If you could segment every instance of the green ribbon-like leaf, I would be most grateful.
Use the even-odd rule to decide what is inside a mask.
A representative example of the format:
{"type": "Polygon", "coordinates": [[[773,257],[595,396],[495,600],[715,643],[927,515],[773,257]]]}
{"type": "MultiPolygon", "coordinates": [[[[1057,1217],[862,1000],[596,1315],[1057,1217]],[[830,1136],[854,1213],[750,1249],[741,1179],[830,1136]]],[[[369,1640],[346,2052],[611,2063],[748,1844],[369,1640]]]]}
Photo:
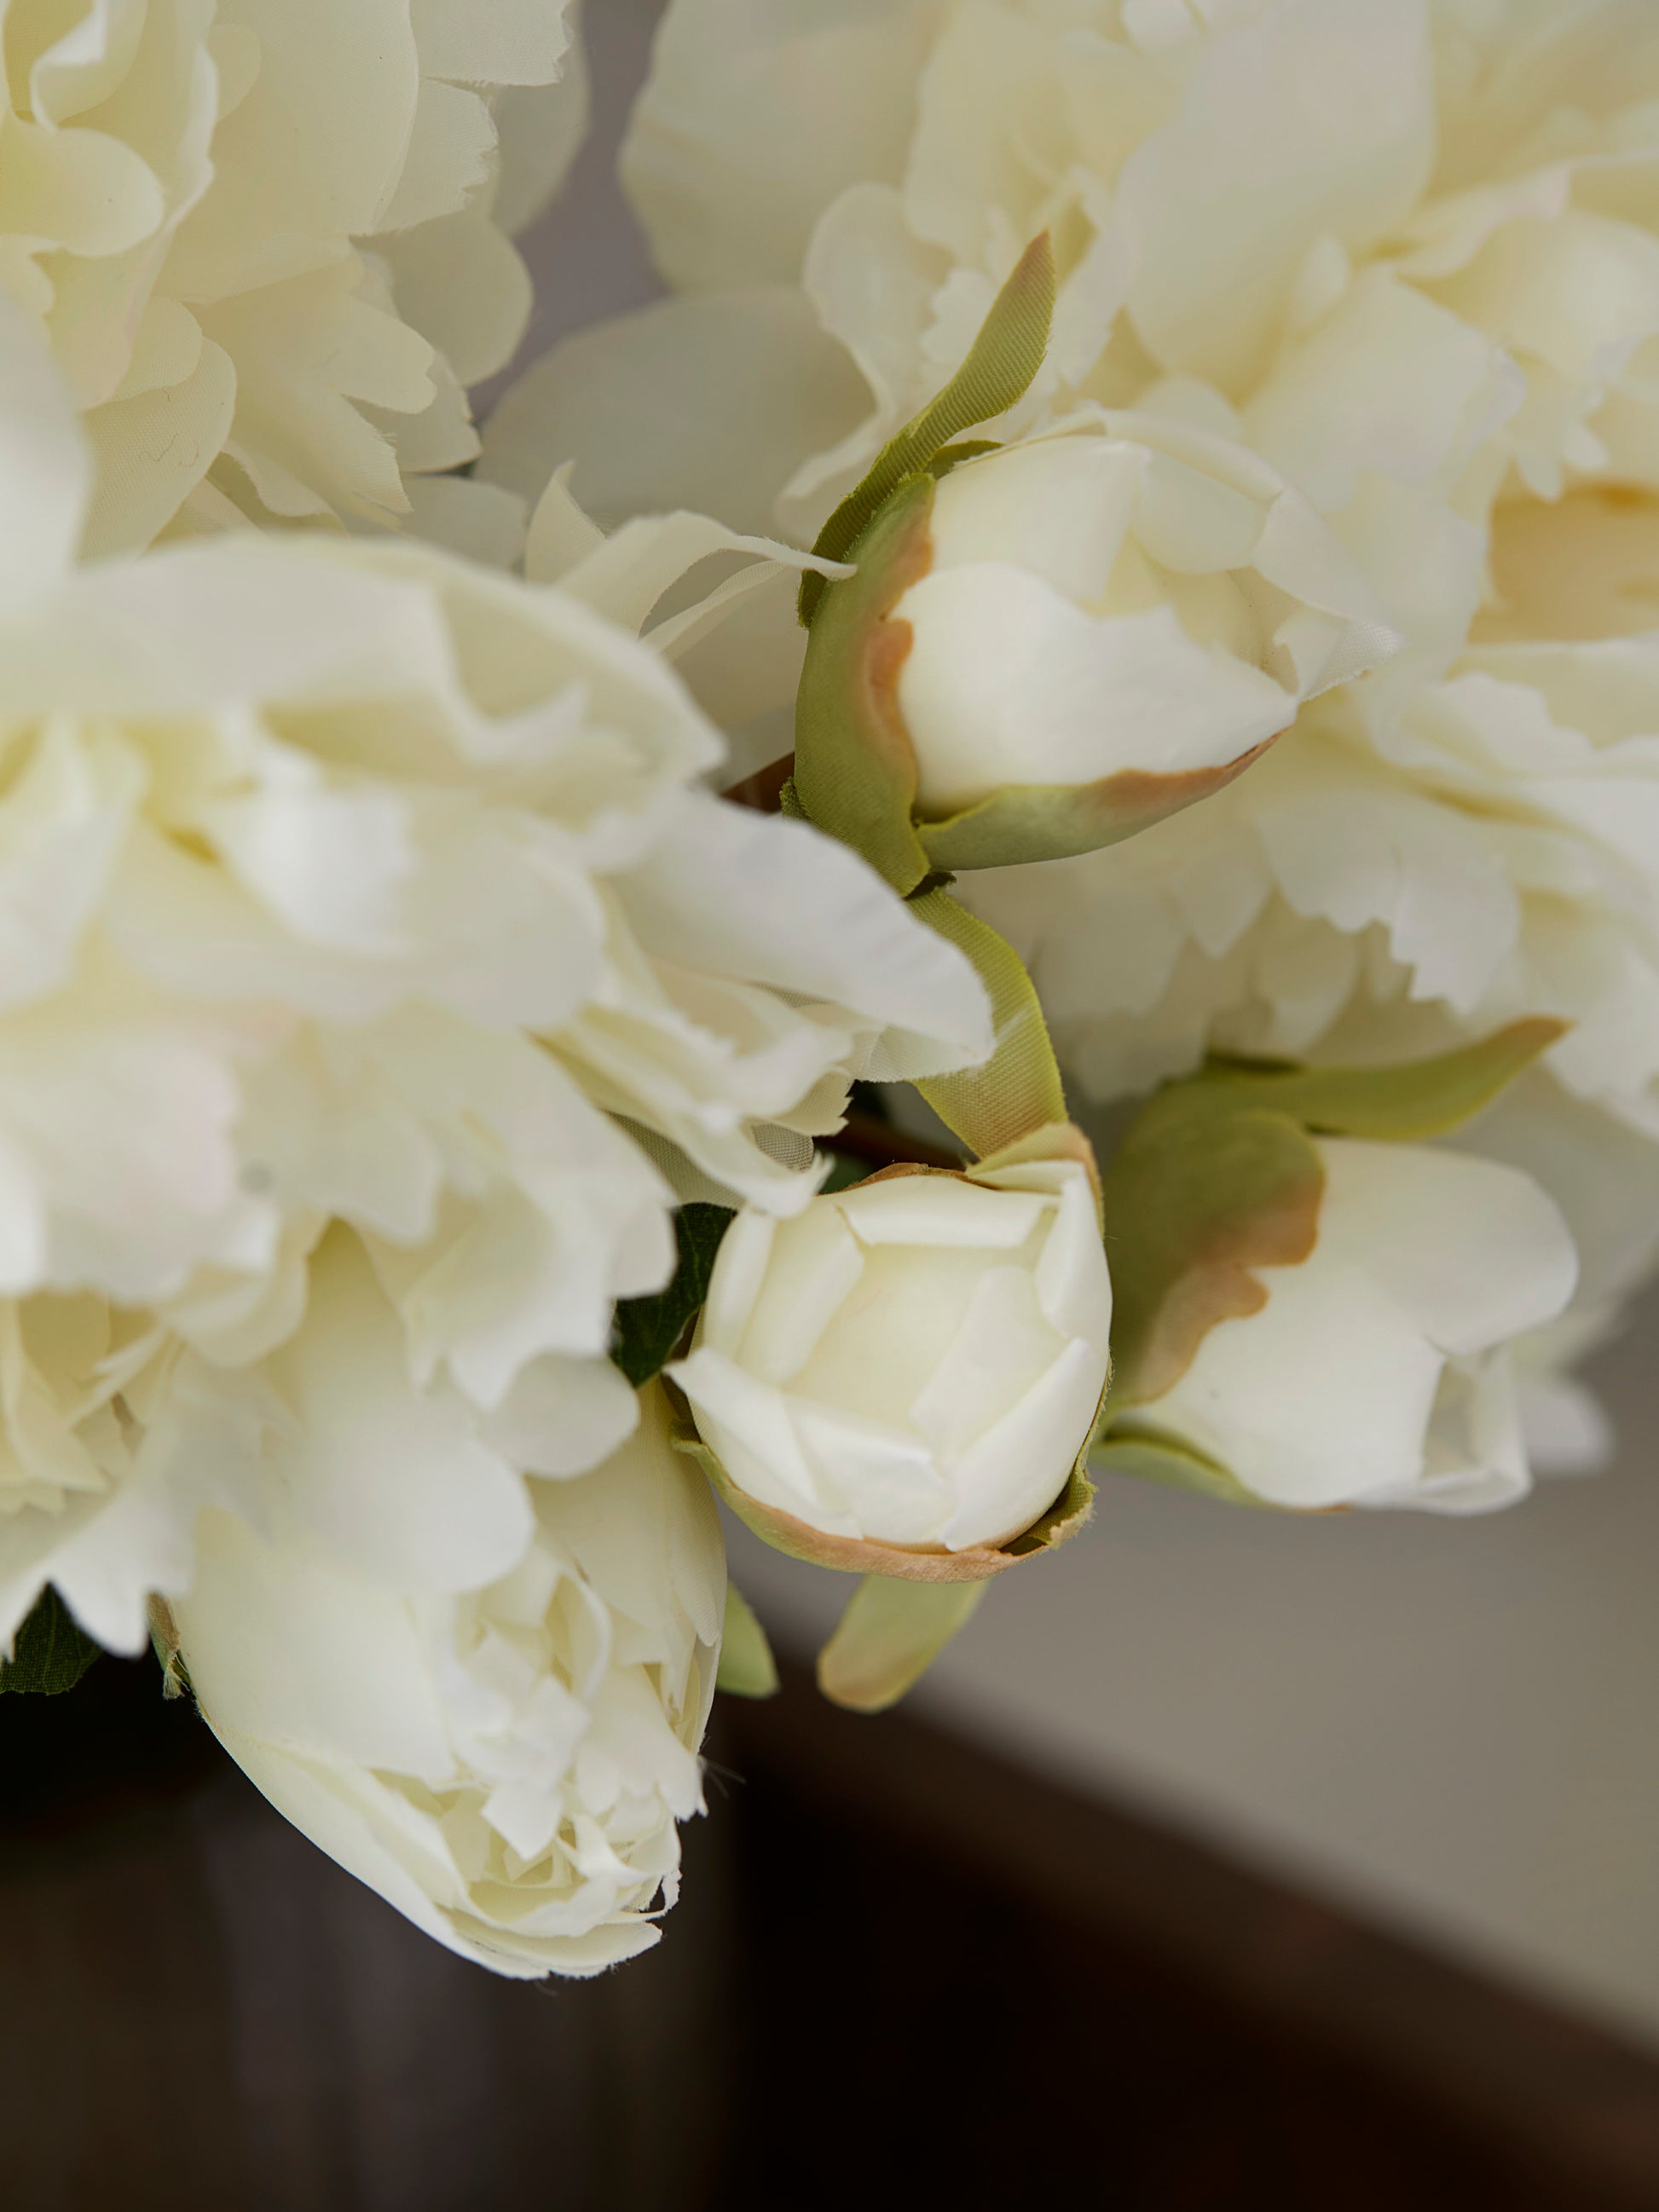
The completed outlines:
{"type": "Polygon", "coordinates": [[[863,1713],[877,1713],[894,1705],[909,1690],[976,1610],[986,1588],[983,1583],[929,1584],[893,1581],[872,1575],[861,1581],[833,1636],[818,1656],[817,1679],[822,1693],[836,1705],[863,1713]]]}
{"type": "Polygon", "coordinates": [[[716,1687],[722,1692],[755,1700],[765,1699],[777,1693],[780,1685],[778,1671],[764,1628],[734,1584],[727,1582],[724,1628],[716,1687]]]}
{"type": "MultiPolygon", "coordinates": [[[[927,469],[963,431],[998,417],[1022,398],[1042,367],[1051,333],[1057,283],[1052,241],[1046,232],[1029,246],[997,298],[963,366],[943,392],[884,447],[863,480],[828,520],[813,549],[816,554],[836,562],[846,559],[880,508],[905,478],[927,469]]],[[[811,626],[824,592],[826,580],[812,573],[804,576],[799,602],[801,623],[811,626]]]]}
{"type": "Polygon", "coordinates": [[[674,1219],[679,1261],[671,1284],[660,1293],[618,1302],[610,1357],[636,1389],[655,1376],[671,1359],[686,1328],[706,1300],[714,1261],[726,1231],[735,1216],[732,1210],[701,1201],[681,1206],[674,1219]]]}
{"type": "Polygon", "coordinates": [[[74,1688],[103,1653],[101,1647],[82,1632],[54,1589],[48,1586],[19,1629],[11,1661],[0,1666],[0,1692],[58,1696],[74,1688]]]}
{"type": "Polygon", "coordinates": [[[947,1127],[981,1159],[1048,1125],[1066,1123],[1068,1118],[1060,1072],[1035,987],[1015,951],[994,929],[963,908],[941,888],[911,899],[914,913],[971,959],[991,999],[995,1042],[991,1058],[980,1068],[919,1082],[916,1086],[947,1127]]]}

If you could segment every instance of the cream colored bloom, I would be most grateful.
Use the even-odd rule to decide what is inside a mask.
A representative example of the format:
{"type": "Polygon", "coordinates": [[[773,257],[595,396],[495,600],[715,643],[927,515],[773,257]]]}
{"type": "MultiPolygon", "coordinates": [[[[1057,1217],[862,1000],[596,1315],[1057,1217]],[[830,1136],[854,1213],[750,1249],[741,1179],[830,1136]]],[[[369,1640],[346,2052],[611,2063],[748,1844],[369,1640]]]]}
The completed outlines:
{"type": "Polygon", "coordinates": [[[969,809],[1009,787],[1088,787],[1122,775],[1167,781],[1172,794],[1197,796],[1287,727],[1303,701],[1385,659],[1394,641],[1371,614],[1370,593],[1310,507],[1244,448],[1156,417],[1104,414],[959,466],[937,489],[928,525],[929,564],[891,611],[912,632],[896,693],[919,767],[918,811],[935,820],[969,809]]]}
{"type": "Polygon", "coordinates": [[[1048,366],[1002,433],[1062,416],[1079,398],[1176,416],[1241,440],[1296,483],[1345,538],[1410,645],[1377,687],[1382,707],[1419,677],[1444,674],[1481,599],[1488,507],[1504,485],[1544,500],[1584,479],[1653,485],[1659,340],[1659,228],[1644,179],[1655,152],[1659,30],[1622,0],[1499,0],[1479,8],[1417,0],[1265,0],[1197,9],[1181,0],[902,0],[779,8],[763,0],[674,0],[624,163],[660,261],[687,298],[580,337],[509,400],[489,467],[500,483],[532,492],[553,461],[576,459],[579,495],[606,514],[656,502],[654,482],[755,529],[771,507],[804,543],[890,434],[945,384],[1027,240],[1051,228],[1063,276],[1048,366]],[[634,396],[625,447],[605,406],[618,388],[634,396]]]}
{"type": "Polygon", "coordinates": [[[502,137],[509,138],[505,213],[521,221],[557,176],[546,157],[518,158],[525,137],[568,159],[581,94],[564,0],[45,0],[8,11],[0,82],[0,286],[46,332],[85,416],[99,462],[88,548],[97,552],[144,545],[178,517],[183,527],[326,516],[382,524],[426,508],[412,481],[468,460],[477,451],[464,390],[509,359],[529,313],[528,277],[491,208],[502,185],[502,137]]]}
{"type": "Polygon", "coordinates": [[[1076,1159],[949,1174],[920,1170],[882,1177],[817,1201],[796,1219],[781,1224],[752,1211],[741,1215],[722,1243],[693,1351],[670,1371],[689,1401],[700,1433],[737,1490],[764,1508],[823,1534],[916,1551],[954,1552],[1001,1544],[1030,1527],[1061,1494],[1094,1422],[1107,1376],[1111,1291],[1091,1171],[1076,1159]]]}
{"type": "MultiPolygon", "coordinates": [[[[1073,394],[1128,406],[1175,380],[1188,403],[1242,413],[1250,440],[1378,552],[1413,489],[1451,486],[1474,459],[1477,504],[1511,462],[1534,492],[1553,497],[1568,470],[1650,481],[1656,422],[1645,349],[1659,338],[1659,236],[1643,178],[1654,154],[1659,31],[1622,0],[1502,0],[1479,9],[1424,0],[1261,0],[1212,9],[1179,1],[909,0],[781,9],[761,0],[674,0],[625,159],[629,184],[666,271],[688,291],[773,283],[804,291],[821,330],[850,352],[870,392],[861,423],[823,412],[817,444],[797,448],[792,506],[817,513],[945,379],[1026,240],[1047,226],[1060,244],[1064,279],[1050,368],[1024,419],[1073,394]]],[[[1446,517],[1419,526],[1452,538],[1446,517]]]]}
{"type": "Polygon", "coordinates": [[[1110,1442],[1168,1443],[1198,1455],[1264,1503],[1306,1510],[1352,1504],[1474,1513],[1510,1504],[1529,1487],[1530,1476],[1509,1345],[1559,1316],[1574,1291],[1577,1265],[1572,1242],[1556,1207],[1529,1179],[1507,1166],[1424,1148],[1330,1139],[1318,1144],[1326,1179],[1316,1246],[1302,1264],[1257,1270],[1267,1299],[1255,1313],[1217,1322],[1174,1386],[1113,1427],[1110,1442]]]}
{"type": "MultiPolygon", "coordinates": [[[[973,971],[852,855],[807,828],[723,805],[696,785],[720,743],[660,659],[569,592],[532,588],[424,547],[246,532],[100,568],[72,565],[86,456],[48,362],[13,319],[0,379],[8,393],[0,504],[0,1299],[13,1301],[26,1350],[14,1385],[55,1439],[0,1518],[0,1635],[9,1635],[83,1519],[125,1515],[127,1465],[163,1466],[128,1387],[149,1356],[234,1369],[281,1345],[305,1311],[307,1254],[332,1219],[365,1238],[401,1317],[412,1380],[447,1379],[480,1408],[499,1409],[532,1371],[605,1402],[619,1386],[605,1359],[616,1299],[659,1288],[673,1266],[673,1178],[714,1177],[723,1191],[787,1214],[811,1199],[811,1136],[836,1127],[852,1078],[965,1066],[989,1048],[988,1009],[973,971]],[[86,1297],[119,1310],[64,1333],[30,1302],[86,1297]]],[[[101,1638],[133,1648],[147,1589],[182,1590],[196,1498],[156,1477],[167,1535],[112,1547],[112,1583],[82,1616],[101,1638]]]]}
{"type": "Polygon", "coordinates": [[[1550,1068],[1573,1095],[1659,1137],[1659,643],[1646,637],[1473,647],[1449,678],[1415,695],[1385,744],[1365,738],[1346,706],[1316,712],[1236,787],[1111,854],[975,878],[968,894],[1030,959],[1062,1050],[1096,1096],[1115,1096],[1190,1067],[1206,1048],[1288,1057],[1394,1056],[1486,1033],[1522,1014],[1553,1013],[1573,1025],[1549,1055],[1550,1068]]]}
{"type": "Polygon", "coordinates": [[[1050,227],[1063,275],[1049,366],[1006,430],[1065,413],[1079,398],[1176,417],[1243,441],[1296,483],[1348,545],[1407,646],[1342,705],[1320,709],[1231,792],[1100,860],[1065,863],[1040,884],[975,882],[974,898],[1021,936],[1084,1079],[1103,1096],[1191,1064],[1207,1041],[1273,1052],[1386,1052],[1400,1033],[1469,1034],[1524,1012],[1560,1012],[1578,1025],[1554,1062],[1573,1089],[1649,1126],[1654,1109],[1653,906],[1659,851],[1649,823],[1645,732],[1556,658],[1530,669],[1495,650],[1644,628],[1652,621],[1659,232],[1644,167],[1658,149],[1659,27],[1615,0],[1499,0],[1481,8],[1390,0],[1258,0],[1215,9],[1120,0],[1064,9],[1020,0],[778,9],[732,0],[674,0],[629,146],[630,186],[684,301],[585,338],[507,410],[502,481],[526,468],[538,424],[599,505],[647,475],[653,448],[612,453],[591,395],[619,377],[678,376],[677,440],[692,390],[714,426],[728,396],[770,453],[770,490],[798,531],[809,532],[889,434],[944,383],[1026,240],[1050,227]],[[811,404],[771,409],[757,398],[757,364],[811,404]],[[767,190],[786,144],[799,150],[788,190],[767,190]],[[854,114],[851,83],[884,88],[854,114]]]}
{"type": "Polygon", "coordinates": [[[974,878],[965,891],[1030,960],[1061,1050],[1083,1085],[1103,1099],[1138,1091],[1216,1051],[1338,1062],[1410,1058],[1541,1012],[1571,1024],[1539,1076],[1474,1127],[1467,1142],[1534,1172],[1567,1212],[1586,1265],[1573,1316],[1521,1352],[1536,1458],[1578,1464],[1597,1451],[1595,1422],[1558,1371],[1604,1328],[1659,1250],[1659,650],[1651,635],[1527,636],[1534,620],[1604,634],[1642,617],[1644,575],[1659,544],[1659,507],[1581,495],[1557,511],[1520,501],[1499,510],[1494,568],[1504,596],[1446,678],[1404,694],[1390,722],[1365,728],[1353,700],[1324,702],[1237,786],[1108,855],[974,878]]]}
{"type": "MultiPolygon", "coordinates": [[[[1048,227],[1062,271],[1049,366],[998,436],[1060,419],[1080,400],[1174,417],[1244,443],[1294,482],[1346,544],[1407,647],[1344,700],[1322,702],[1231,790],[1106,854],[971,882],[968,896],[1029,954],[1072,1069],[1103,1098],[1191,1067],[1207,1047],[1355,1060],[1412,1055],[1534,1012],[1569,1018],[1543,1119],[1573,1117],[1588,1152],[1630,1159],[1627,1132],[1659,1129],[1651,709],[1643,697],[1659,568],[1659,221],[1650,179],[1659,143],[1659,17],[1627,0],[672,0],[625,158],[631,191],[679,299],[581,337],[538,370],[506,406],[491,473],[523,490],[554,460],[574,460],[580,495],[607,514],[653,503],[658,478],[693,503],[724,495],[693,461],[741,446],[729,519],[808,537],[889,435],[945,383],[1026,241],[1048,227]],[[605,410],[617,387],[662,431],[615,440],[605,410]]],[[[1650,1245],[1659,1206],[1632,1205],[1650,1245]]]]}
{"type": "MultiPolygon", "coordinates": [[[[678,1823],[703,1809],[698,1750],[712,1698],[721,1629],[726,1565],[717,1519],[706,1485],[667,1440],[659,1389],[649,1393],[642,1427],[596,1472],[568,1481],[523,1480],[459,1407],[428,1409],[415,1425],[387,1424],[373,1334],[392,1322],[384,1308],[360,1358],[341,1358],[313,1326],[289,1352],[285,1385],[300,1392],[287,1461],[308,1470],[312,1508],[378,1540],[365,1553],[289,1516],[262,1534],[221,1510],[205,1516],[194,1586],[173,1614],[180,1662],[210,1725],[252,1780],[311,1839],[446,1947],[507,1976],[590,1975],[657,1942],[656,1914],[678,1894],[678,1823]],[[379,1533],[406,1510],[423,1525],[401,1567],[387,1559],[379,1533]],[[517,1515],[509,1540],[488,1547],[494,1493],[517,1515]]],[[[365,1281],[336,1319],[362,1319],[375,1294],[365,1281]]]]}

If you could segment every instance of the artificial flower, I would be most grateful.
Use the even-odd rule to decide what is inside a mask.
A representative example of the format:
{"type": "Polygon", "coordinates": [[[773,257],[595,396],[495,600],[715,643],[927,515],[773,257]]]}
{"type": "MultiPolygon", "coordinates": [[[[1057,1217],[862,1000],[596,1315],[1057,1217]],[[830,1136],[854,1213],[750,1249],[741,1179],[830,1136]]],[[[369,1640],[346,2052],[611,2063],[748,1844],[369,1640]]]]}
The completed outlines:
{"type": "Polygon", "coordinates": [[[624,382],[641,414],[653,381],[675,378],[675,495],[713,498],[739,423],[753,427],[730,490],[751,529],[769,515],[805,541],[882,444],[948,378],[1028,240],[1049,229],[1061,270],[1053,341],[1043,374],[994,435],[1018,434],[1098,404],[1178,420],[1238,441],[1285,474],[1343,538],[1406,644],[1381,672],[1318,706],[1231,790],[1108,854],[972,880],[965,895],[1029,957],[1073,1075],[1102,1099],[1139,1090],[1216,1049],[1375,1060],[1431,1049],[1531,1012],[1570,1021],[1550,1068],[1624,1157],[1615,1125],[1655,1133],[1659,846],[1643,669],[1658,574],[1659,205],[1652,190],[1659,26],[1623,0],[1260,0],[1213,8],[1177,0],[835,0],[821,8],[673,0],[624,158],[630,189],[678,299],[584,336],[540,367],[508,402],[492,470],[505,485],[556,458],[599,508],[623,513],[670,459],[647,434],[620,449],[604,393],[624,382]]]}
{"type": "Polygon", "coordinates": [[[632,130],[624,169],[666,274],[700,299],[702,367],[714,354],[708,301],[730,289],[733,343],[747,343],[740,288],[790,288],[812,311],[793,325],[795,360],[812,364],[827,340],[852,356],[867,388],[860,421],[825,384],[817,443],[774,448],[793,512],[818,514],[948,374],[1026,240],[1046,227],[1060,246],[1062,282],[1049,368],[1024,410],[1028,420],[1083,398],[1232,416],[1403,588],[1431,543],[1475,590],[1480,565],[1466,532],[1508,470],[1543,498],[1584,472],[1649,483],[1656,417],[1647,351],[1659,338],[1659,210],[1650,190],[1659,31],[1623,1],[1255,0],[1245,6],[1188,7],[1183,0],[908,0],[779,9],[759,0],[673,0],[632,130]],[[1425,488],[1459,512],[1412,515],[1425,488]]]}
{"type": "Polygon", "coordinates": [[[75,418],[48,359],[15,317],[9,321],[0,652],[0,1298],[101,1299],[113,1312],[59,1329],[19,1312],[24,1397],[90,1449],[35,1464],[0,1522],[0,1634],[9,1633],[83,1520],[125,1510],[126,1455],[137,1452],[154,1540],[108,1542],[120,1576],[83,1625],[127,1649],[142,1638],[143,1592],[182,1589],[197,1493],[167,1489],[166,1440],[142,1426],[125,1379],[144,1352],[233,1368],[274,1348],[305,1311],[307,1255],[333,1219],[366,1237],[402,1319],[416,1381],[447,1375],[481,1408],[498,1408],[538,1360],[605,1375],[615,1301],[659,1288],[673,1268],[676,1188],[706,1185],[787,1213],[811,1199],[812,1136],[836,1127],[853,1079],[966,1065],[990,1044],[985,994],[968,965],[844,849],[809,829],[726,805],[696,786],[720,743],[661,659],[569,592],[531,587],[424,546],[246,532],[82,568],[72,556],[89,467],[75,418]]]}
{"type": "Polygon", "coordinates": [[[1571,1024],[1549,1057],[1552,1072],[1573,1095],[1659,1138],[1659,645],[1642,637],[1474,645],[1444,681],[1413,693],[1383,743],[1360,737],[1351,702],[1317,708],[1243,780],[1213,799],[1107,855],[975,878],[968,893],[1030,962],[1062,1052],[1095,1096],[1109,1098],[1188,1068],[1208,1049],[1296,1058],[1411,1054],[1540,1012],[1571,1024]]]}
{"type": "Polygon", "coordinates": [[[1531,1179],[1504,1165],[1426,1147],[1328,1139],[1316,1145],[1323,1175],[1315,1243],[1301,1261],[1255,1270],[1262,1297],[1255,1311],[1223,1317],[1207,1330],[1182,1372],[1109,1428],[1106,1460],[1137,1467],[1137,1446],[1151,1446],[1199,1463],[1183,1479],[1234,1486],[1258,1502],[1307,1510],[1353,1505],[1473,1513],[1510,1504],[1529,1488],[1530,1475],[1510,1346],[1559,1317],[1572,1295],[1577,1267],[1572,1241],[1557,1208],[1531,1179]]]}
{"type": "Polygon", "coordinates": [[[368,1535],[408,1509],[425,1541],[406,1543],[401,1574],[376,1541],[367,1553],[318,1536],[292,1513],[264,1533],[221,1510],[205,1515],[191,1592],[161,1617],[161,1638],[222,1744],[272,1803],[311,1839],[447,1948],[507,1976],[590,1975],[651,1947],[678,1887],[678,1823],[703,1809],[698,1749],[714,1693],[726,1569],[717,1516],[702,1479],[670,1444],[659,1389],[648,1394],[637,1431],[594,1472],[567,1480],[525,1480],[459,1402],[444,1419],[399,1420],[397,1402],[408,1388],[394,1352],[377,1363],[377,1342],[398,1334],[361,1255],[337,1254],[331,1325],[351,1327],[355,1349],[331,1348],[321,1315],[285,1355],[294,1435],[279,1447],[289,1465],[306,1467],[312,1504],[368,1535]]]}
{"type": "Polygon", "coordinates": [[[464,389],[507,363],[529,317],[530,280],[494,209],[520,223],[554,185],[576,142],[582,90],[565,0],[495,0],[483,11],[449,0],[45,0],[7,13],[0,85],[0,287],[46,333],[83,415],[99,465],[86,536],[94,553],[141,547],[168,526],[330,518],[383,525],[414,514],[437,527],[453,496],[421,492],[416,480],[468,461],[478,450],[464,389]]]}
{"type": "Polygon", "coordinates": [[[1293,720],[1302,702],[1384,660],[1395,642],[1340,546],[1304,501],[1244,448],[1172,422],[1101,411],[1093,419],[957,464],[939,483],[913,476],[887,501],[857,542],[855,580],[830,585],[814,611],[796,718],[795,789],[811,817],[836,829],[841,784],[857,780],[859,819],[888,778],[915,829],[891,878],[904,890],[929,872],[1047,859],[1102,848],[1206,797],[1239,775],[1293,720]]]}
{"type": "Polygon", "coordinates": [[[1023,1533],[1060,1499],[1091,1431],[1106,1382],[1112,1298],[1091,1164],[1069,1157],[956,1172],[900,1169],[823,1198],[784,1224],[752,1210],[739,1216],[722,1243],[692,1352],[670,1370],[726,1482],[744,1499],[807,1529],[907,1551],[956,1553],[994,1547],[1023,1533]]]}

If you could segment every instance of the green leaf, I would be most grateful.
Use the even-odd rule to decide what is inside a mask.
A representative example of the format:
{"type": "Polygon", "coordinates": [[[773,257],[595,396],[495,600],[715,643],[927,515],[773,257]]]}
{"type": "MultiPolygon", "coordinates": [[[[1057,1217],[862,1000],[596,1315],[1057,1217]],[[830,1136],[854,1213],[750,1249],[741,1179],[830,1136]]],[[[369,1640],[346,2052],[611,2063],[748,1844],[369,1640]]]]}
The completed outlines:
{"type": "Polygon", "coordinates": [[[861,1582],[834,1634],[818,1656],[817,1679],[823,1695],[839,1705],[863,1713],[878,1713],[900,1700],[976,1611],[986,1588],[985,1583],[927,1583],[894,1581],[871,1575],[861,1582]]]}
{"type": "MultiPolygon", "coordinates": [[[[1052,242],[1046,231],[1029,246],[992,307],[962,368],[941,393],[883,449],[866,477],[830,518],[812,550],[821,556],[838,561],[847,558],[878,512],[905,478],[927,469],[963,431],[1000,416],[1025,395],[1046,357],[1052,327],[1057,280],[1052,242]]],[[[810,573],[803,578],[799,605],[802,624],[811,626],[825,592],[826,579],[810,573]]]]}
{"type": "Polygon", "coordinates": [[[56,1695],[72,1690],[103,1653],[101,1648],[81,1631],[54,1589],[48,1586],[19,1630],[10,1662],[0,1666],[0,1692],[56,1695]]]}
{"type": "Polygon", "coordinates": [[[1255,1107],[1282,1113],[1316,1132],[1383,1141],[1422,1142],[1449,1133],[1477,1115],[1566,1031],[1566,1024],[1551,1018],[1522,1020],[1468,1047],[1416,1062],[1363,1069],[1257,1070],[1224,1064],[1213,1066],[1199,1079],[1213,1091],[1231,1091],[1255,1107]]]}
{"type": "Polygon", "coordinates": [[[1048,1125],[1066,1123],[1067,1114],[1060,1073],[1036,992],[1018,956],[995,930],[964,908],[942,889],[911,899],[912,911],[971,959],[991,998],[996,1048],[983,1067],[919,1082],[916,1087],[947,1126],[981,1159],[1048,1125]]]}
{"type": "Polygon", "coordinates": [[[765,1632],[752,1610],[734,1584],[728,1582],[726,1599],[725,1622],[716,1688],[726,1693],[752,1699],[765,1699],[775,1694],[780,1687],[778,1671],[765,1632]]]}
{"type": "Polygon", "coordinates": [[[663,1292],[617,1303],[611,1358],[636,1389],[657,1375],[673,1356],[682,1336],[705,1302],[714,1261],[724,1237],[735,1215],[732,1209],[696,1201],[678,1209],[675,1224],[679,1261],[672,1280],[663,1292]]]}

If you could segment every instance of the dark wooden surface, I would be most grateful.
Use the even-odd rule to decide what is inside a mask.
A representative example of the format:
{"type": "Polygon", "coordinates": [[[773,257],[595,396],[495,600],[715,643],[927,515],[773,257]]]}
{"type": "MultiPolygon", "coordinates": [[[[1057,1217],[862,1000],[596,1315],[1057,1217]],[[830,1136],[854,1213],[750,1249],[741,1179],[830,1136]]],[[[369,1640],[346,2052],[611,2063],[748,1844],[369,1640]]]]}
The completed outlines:
{"type": "Polygon", "coordinates": [[[1176,1832],[1053,1787],[897,1716],[870,1726],[806,1701],[800,1684],[791,1699],[724,1714],[724,1754],[750,1778],[737,1833],[738,1875],[757,1943],[745,1948],[739,2013],[751,2056],[744,2078],[763,2090],[738,2116],[738,2203],[761,2203],[759,2172],[788,2160],[769,2021],[806,2078],[836,2082],[843,2100],[842,2154],[791,2200],[805,2207],[848,2203],[858,2160],[872,2153],[927,2202],[996,2204],[1073,2201],[1085,2183],[1111,2206],[1322,2212],[1489,2206],[1513,2212],[1659,2206],[1659,2062],[1607,2031],[1429,1954],[1313,1895],[1269,1880],[1176,1832]],[[817,1993],[786,2031],[791,1990],[817,1993]]]}
{"type": "Polygon", "coordinates": [[[829,1711],[798,1680],[772,1705],[723,1709],[711,1747],[711,1817],[690,1832],[687,1893],[656,1953],[595,1984],[503,1984],[433,1947],[287,1829],[223,1761],[186,1706],[161,1707],[150,1668],[104,1665],[70,1701],[0,1700],[0,1996],[8,2033],[0,2084],[0,2204],[5,2209],[435,2212],[544,2205],[564,2212],[1075,2203],[1161,2212],[1366,2212],[1376,2208],[1659,2208],[1659,2066],[1609,2033],[1486,1981],[1155,1826],[1066,1794],[897,1716],[871,1723],[829,1711]]]}

